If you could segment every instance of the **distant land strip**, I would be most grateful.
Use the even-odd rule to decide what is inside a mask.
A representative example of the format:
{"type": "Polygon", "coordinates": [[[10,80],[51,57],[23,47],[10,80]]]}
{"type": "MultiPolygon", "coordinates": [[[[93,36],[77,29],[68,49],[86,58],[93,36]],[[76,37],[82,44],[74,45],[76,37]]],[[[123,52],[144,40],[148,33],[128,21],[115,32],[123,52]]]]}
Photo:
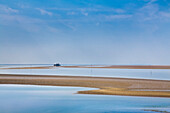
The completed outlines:
{"type": "Polygon", "coordinates": [[[54,69],[58,67],[59,68],[98,68],[113,69],[170,69],[170,65],[82,65],[84,66],[80,65],[76,65],[78,66],[46,66],[32,67],[33,66],[27,67],[14,67],[4,68],[0,68],[1,69],[54,69]]]}

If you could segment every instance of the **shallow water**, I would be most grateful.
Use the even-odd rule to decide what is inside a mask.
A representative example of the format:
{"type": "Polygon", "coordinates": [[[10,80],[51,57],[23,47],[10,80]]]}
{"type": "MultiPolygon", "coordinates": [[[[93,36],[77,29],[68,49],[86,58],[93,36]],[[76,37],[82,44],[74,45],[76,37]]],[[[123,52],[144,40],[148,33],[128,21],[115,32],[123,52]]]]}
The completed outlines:
{"type": "MultiPolygon", "coordinates": [[[[170,111],[170,98],[162,98],[142,97],[120,96],[96,95],[92,95],[74,94],[80,90],[89,90],[93,88],[69,87],[44,86],[22,85],[0,85],[0,112],[5,113],[156,113],[151,111],[144,111],[144,109],[158,110],[163,111],[170,111]]],[[[67,68],[55,67],[57,68],[49,69],[1,69],[0,74],[21,74],[52,75],[56,75],[79,76],[84,76],[107,77],[115,77],[130,78],[134,78],[155,79],[170,80],[170,70],[165,70],[157,69],[153,70],[147,69],[101,69],[92,68],[94,69],[86,68],[67,68]]],[[[0,65],[0,68],[15,67],[27,67],[52,66],[52,64],[42,64],[44,65],[38,64],[37,65],[31,64],[27,64],[23,65],[0,65]]]]}
{"type": "MultiPolygon", "coordinates": [[[[86,76],[103,77],[114,77],[131,78],[136,78],[151,79],[166,80],[170,80],[170,70],[168,69],[113,69],[89,68],[69,68],[55,67],[57,68],[49,69],[10,69],[6,69],[0,70],[0,74],[29,74],[46,75],[59,75],[76,76],[86,76]]],[[[0,65],[0,68],[9,67],[24,67],[47,66],[52,66],[52,64],[41,64],[43,65],[37,64],[38,65],[32,64],[26,64],[24,65],[0,65]]]]}
{"type": "Polygon", "coordinates": [[[116,96],[96,95],[91,95],[75,94],[77,91],[82,90],[89,90],[92,88],[70,87],[66,87],[46,86],[42,86],[26,85],[28,86],[20,85],[0,85],[0,111],[3,113],[155,113],[148,111],[144,111],[144,109],[154,109],[170,111],[170,99],[168,98],[160,98],[142,97],[120,96],[116,96]]]}

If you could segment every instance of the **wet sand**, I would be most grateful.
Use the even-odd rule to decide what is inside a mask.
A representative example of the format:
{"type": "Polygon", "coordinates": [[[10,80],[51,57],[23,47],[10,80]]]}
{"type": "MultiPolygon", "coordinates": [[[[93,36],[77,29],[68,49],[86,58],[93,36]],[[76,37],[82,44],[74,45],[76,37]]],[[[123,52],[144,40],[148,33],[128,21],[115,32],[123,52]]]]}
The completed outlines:
{"type": "MultiPolygon", "coordinates": [[[[114,69],[170,69],[170,66],[168,65],[108,65],[110,66],[104,65],[88,65],[80,66],[76,65],[78,66],[57,66],[60,68],[99,68],[114,69]]],[[[0,68],[1,69],[54,69],[57,67],[55,66],[42,66],[38,67],[18,67],[4,68],[0,68]]]]}
{"type": "Polygon", "coordinates": [[[72,76],[61,76],[33,75],[20,75],[12,74],[14,75],[8,74],[0,74],[0,84],[15,84],[34,85],[40,85],[59,86],[66,86],[83,87],[100,88],[96,90],[80,91],[76,93],[83,94],[91,94],[110,95],[116,95],[133,96],[137,96],[156,97],[170,97],[170,81],[166,80],[157,80],[139,79],[119,78],[92,77],[72,76]]]}

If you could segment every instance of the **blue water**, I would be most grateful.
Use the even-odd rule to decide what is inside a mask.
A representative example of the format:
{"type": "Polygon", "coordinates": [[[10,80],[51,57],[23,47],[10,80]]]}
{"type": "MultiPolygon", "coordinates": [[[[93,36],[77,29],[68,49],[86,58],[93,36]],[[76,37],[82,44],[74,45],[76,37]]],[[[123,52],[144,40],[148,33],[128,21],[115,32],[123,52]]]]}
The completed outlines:
{"type": "MultiPolygon", "coordinates": [[[[59,75],[76,76],[87,76],[104,77],[113,77],[130,78],[134,78],[151,79],[166,80],[170,80],[170,70],[168,69],[113,69],[89,68],[67,68],[55,67],[57,68],[49,69],[11,69],[13,70],[5,69],[0,69],[0,74],[29,74],[46,75],[59,75]]],[[[12,65],[8,64],[10,65],[0,65],[0,68],[9,67],[25,67],[46,66],[51,66],[54,64],[29,64],[19,65],[14,64],[12,65]]],[[[67,65],[66,63],[65,65],[67,65]]]]}
{"type": "MultiPolygon", "coordinates": [[[[155,113],[150,111],[144,111],[144,109],[158,110],[165,111],[170,111],[170,98],[162,98],[142,97],[120,96],[93,95],[89,95],[75,94],[78,90],[90,90],[93,88],[67,87],[44,86],[22,85],[0,85],[0,113],[155,113]]],[[[76,76],[85,76],[106,77],[112,77],[133,78],[156,79],[166,80],[170,80],[170,70],[165,70],[157,69],[153,70],[147,69],[107,69],[73,68],[65,68],[57,67],[52,69],[11,69],[13,70],[7,69],[0,69],[0,74],[23,74],[50,75],[54,75],[61,76],[59,75],[76,76]]],[[[27,67],[52,66],[52,64],[13,64],[14,65],[8,64],[4,65],[0,64],[0,68],[17,67],[27,67]]]]}
{"type": "Polygon", "coordinates": [[[89,90],[92,88],[70,87],[66,87],[44,86],[36,86],[30,85],[26,86],[18,85],[0,85],[0,112],[3,113],[153,113],[155,112],[144,111],[144,109],[154,109],[170,111],[170,99],[168,98],[161,98],[141,97],[119,96],[115,96],[95,95],[91,95],[75,94],[77,91],[82,90],[89,90]]]}

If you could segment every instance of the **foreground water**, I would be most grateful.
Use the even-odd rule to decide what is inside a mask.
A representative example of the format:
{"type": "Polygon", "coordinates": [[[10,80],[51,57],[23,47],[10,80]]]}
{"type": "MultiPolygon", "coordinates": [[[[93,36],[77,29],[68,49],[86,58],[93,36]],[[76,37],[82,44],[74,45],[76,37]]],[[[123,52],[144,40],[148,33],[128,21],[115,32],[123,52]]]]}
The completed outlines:
{"type": "Polygon", "coordinates": [[[170,112],[170,99],[168,98],[161,98],[141,97],[119,96],[94,95],[89,95],[75,94],[77,91],[82,90],[89,90],[93,88],[68,87],[45,86],[40,86],[26,85],[28,86],[20,85],[0,85],[0,112],[3,113],[155,113],[151,111],[143,111],[146,110],[157,110],[170,112]]]}
{"type": "MultiPolygon", "coordinates": [[[[0,70],[0,74],[28,74],[47,75],[59,75],[76,76],[87,76],[104,77],[114,77],[131,78],[136,78],[151,79],[166,80],[170,80],[170,70],[168,69],[106,69],[98,68],[100,69],[94,68],[67,68],[55,67],[57,68],[47,69],[11,69],[13,70],[6,69],[0,70]]],[[[28,67],[45,66],[52,66],[52,64],[31,64],[19,65],[16,64],[12,65],[0,65],[0,68],[17,67],[28,67]]]]}

